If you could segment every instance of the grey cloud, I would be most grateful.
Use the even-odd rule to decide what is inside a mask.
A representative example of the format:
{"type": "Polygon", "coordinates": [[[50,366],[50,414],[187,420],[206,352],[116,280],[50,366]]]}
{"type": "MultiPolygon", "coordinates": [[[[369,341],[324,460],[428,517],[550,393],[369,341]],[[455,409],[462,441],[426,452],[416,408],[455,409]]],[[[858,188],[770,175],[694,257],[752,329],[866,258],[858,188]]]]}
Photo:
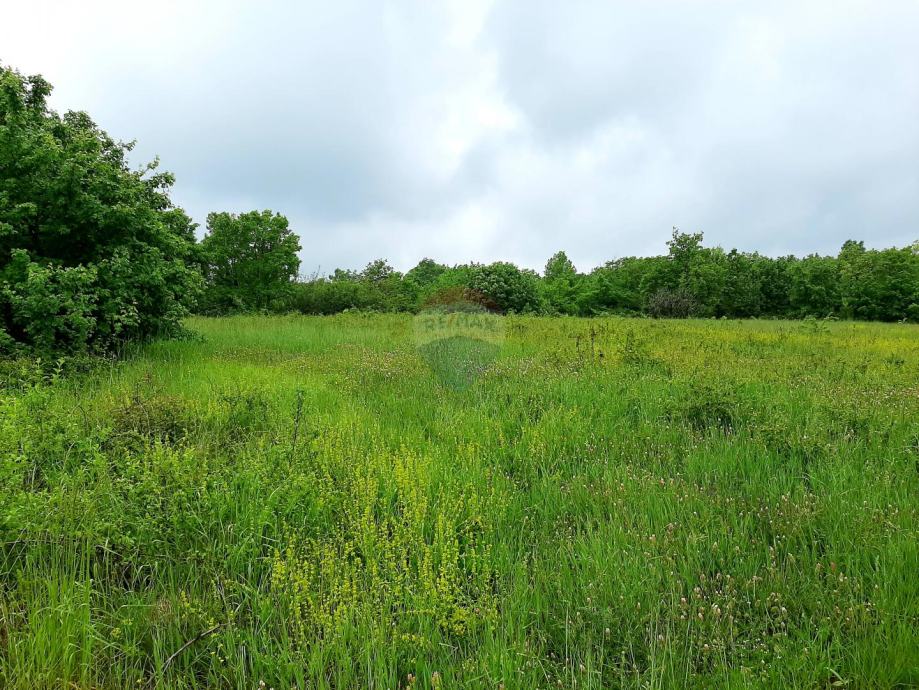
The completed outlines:
{"type": "Polygon", "coordinates": [[[665,123],[680,118],[683,102],[704,86],[719,44],[723,43],[728,13],[722,4],[697,4],[675,1],[649,3],[557,2],[540,1],[499,3],[489,26],[489,35],[499,47],[503,87],[545,136],[582,136],[610,120],[647,117],[665,123]]]}
{"type": "Polygon", "coordinates": [[[305,270],[356,267],[383,255],[405,270],[426,254],[447,262],[508,259],[539,269],[552,252],[564,247],[583,270],[616,256],[661,252],[672,225],[705,232],[708,241],[775,254],[835,251],[850,236],[876,246],[913,241],[919,233],[919,5],[909,0],[879,2],[551,2],[547,0],[348,1],[336,3],[171,2],[146,7],[99,1],[77,7],[61,2],[19,3],[0,27],[1,59],[27,72],[43,72],[56,86],[56,107],[86,109],[115,136],[138,139],[137,162],[159,155],[178,178],[174,197],[202,223],[208,211],[271,207],[288,215],[303,237],[305,270]]]}

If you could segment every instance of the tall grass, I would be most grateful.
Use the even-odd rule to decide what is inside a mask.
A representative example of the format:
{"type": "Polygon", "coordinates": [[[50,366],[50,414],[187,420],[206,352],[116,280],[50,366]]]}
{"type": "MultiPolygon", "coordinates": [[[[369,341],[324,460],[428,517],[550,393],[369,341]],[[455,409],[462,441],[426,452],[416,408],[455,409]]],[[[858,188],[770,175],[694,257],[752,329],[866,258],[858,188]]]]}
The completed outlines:
{"type": "Polygon", "coordinates": [[[29,363],[7,367],[0,404],[0,688],[434,688],[919,687],[919,330],[916,326],[837,323],[666,321],[508,317],[497,357],[462,370],[463,386],[441,377],[449,351],[438,351],[437,367],[414,341],[410,316],[345,314],[334,317],[242,317],[190,320],[193,339],[152,344],[87,373],[53,375],[29,363]]]}

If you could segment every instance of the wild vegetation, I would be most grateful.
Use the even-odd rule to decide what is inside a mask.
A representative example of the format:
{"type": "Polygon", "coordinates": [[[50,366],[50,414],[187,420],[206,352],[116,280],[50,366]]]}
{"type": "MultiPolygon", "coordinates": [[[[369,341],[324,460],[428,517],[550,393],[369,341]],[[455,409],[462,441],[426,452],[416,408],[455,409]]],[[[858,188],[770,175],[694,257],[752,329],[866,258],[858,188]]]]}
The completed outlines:
{"type": "Polygon", "coordinates": [[[59,115],[48,107],[49,83],[39,76],[26,77],[0,65],[0,357],[30,352],[42,354],[116,351],[127,342],[180,334],[180,322],[191,310],[210,315],[257,312],[331,314],[347,310],[417,312],[444,293],[458,290],[482,297],[500,312],[585,316],[609,314],[690,317],[842,318],[885,321],[919,321],[919,242],[905,248],[867,249],[863,242],[847,241],[837,256],[778,257],[703,246],[702,235],[674,231],[665,256],[613,259],[587,273],[579,273],[563,251],[550,258],[542,275],[505,262],[451,266],[424,259],[403,275],[380,258],[359,271],[337,269],[330,275],[299,279],[301,243],[285,216],[269,210],[210,214],[202,241],[195,239],[196,224],[169,199],[173,175],[156,171],[157,161],[134,171],[128,164],[132,143],[116,142],[82,111],[59,115]]]}
{"type": "Polygon", "coordinates": [[[701,235],[674,231],[665,256],[622,258],[581,274],[562,251],[550,259],[541,275],[505,262],[448,266],[426,259],[402,275],[383,260],[325,277],[299,278],[301,243],[285,216],[269,211],[209,214],[205,236],[169,198],[172,175],[128,164],[132,145],[115,141],[82,112],[59,115],[47,106],[48,82],[0,66],[0,688],[305,688],[919,687],[919,341],[915,325],[840,320],[919,321],[919,246],[877,250],[847,241],[838,255],[776,258],[703,246],[701,235]],[[689,317],[770,317],[733,322],[689,317]]]}
{"type": "Polygon", "coordinates": [[[919,682],[919,344],[915,325],[806,322],[503,317],[500,346],[476,364],[476,375],[456,382],[420,343],[412,316],[353,315],[199,318],[187,322],[191,337],[130,349],[119,363],[8,361],[3,368],[0,420],[0,684],[4,688],[300,688],[915,687],[919,682]]]}
{"type": "Polygon", "coordinates": [[[182,210],[173,206],[168,195],[174,177],[156,171],[156,162],[134,171],[127,161],[132,145],[114,141],[84,113],[70,112],[61,117],[47,107],[51,86],[39,76],[26,78],[0,65],[0,354],[27,350],[46,352],[108,350],[125,341],[174,334],[197,298],[203,280],[196,264],[194,225],[182,210]]]}
{"type": "Polygon", "coordinates": [[[363,272],[336,271],[329,277],[317,277],[295,284],[287,308],[310,314],[331,314],[347,309],[386,311],[418,311],[433,296],[458,285],[487,296],[499,310],[521,313],[588,316],[608,314],[671,317],[787,318],[826,317],[887,321],[919,321],[919,243],[903,249],[867,250],[863,242],[847,241],[838,256],[772,257],[702,245],[702,234],[687,234],[674,229],[666,255],[615,259],[586,273],[579,273],[563,251],[555,254],[547,263],[542,276],[505,262],[447,267],[427,258],[403,275],[382,260],[372,261],[363,272]]]}

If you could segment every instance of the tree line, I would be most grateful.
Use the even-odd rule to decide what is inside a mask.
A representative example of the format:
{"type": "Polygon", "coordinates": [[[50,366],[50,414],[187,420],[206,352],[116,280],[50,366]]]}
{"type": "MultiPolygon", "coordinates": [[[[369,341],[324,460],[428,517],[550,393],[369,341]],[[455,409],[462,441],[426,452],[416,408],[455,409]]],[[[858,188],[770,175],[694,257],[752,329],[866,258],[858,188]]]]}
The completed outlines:
{"type": "Polygon", "coordinates": [[[397,272],[384,260],[373,261],[361,272],[336,270],[331,276],[293,282],[287,289],[288,299],[278,302],[286,308],[312,314],[329,314],[351,309],[390,311],[418,311],[437,295],[459,288],[486,298],[496,309],[506,312],[584,316],[609,314],[681,317],[776,318],[831,317],[884,321],[919,320],[919,242],[905,248],[867,249],[863,242],[847,241],[836,256],[770,257],[759,254],[704,246],[702,234],[682,233],[674,229],[666,254],[648,257],[629,257],[611,260],[587,273],[578,272],[563,250],[550,257],[542,274],[504,262],[447,266],[426,258],[406,273],[397,272]]]}
{"type": "Polygon", "coordinates": [[[446,297],[476,299],[501,312],[573,315],[624,314],[663,317],[836,317],[889,321],[919,321],[919,242],[905,248],[867,249],[862,242],[847,241],[836,256],[777,257],[704,246],[702,235],[674,231],[665,255],[614,259],[584,274],[561,251],[550,257],[542,274],[507,263],[447,265],[426,258],[403,274],[380,258],[359,271],[338,269],[328,276],[299,277],[301,243],[283,215],[269,211],[209,214],[204,239],[196,241],[196,224],[169,199],[174,176],[158,170],[158,161],[134,170],[127,161],[133,144],[115,141],[83,112],[55,113],[46,103],[52,87],[43,79],[0,66],[0,352],[108,350],[123,342],[180,333],[182,319],[190,313],[221,314],[256,311],[331,314],[351,310],[415,312],[446,297]]]}

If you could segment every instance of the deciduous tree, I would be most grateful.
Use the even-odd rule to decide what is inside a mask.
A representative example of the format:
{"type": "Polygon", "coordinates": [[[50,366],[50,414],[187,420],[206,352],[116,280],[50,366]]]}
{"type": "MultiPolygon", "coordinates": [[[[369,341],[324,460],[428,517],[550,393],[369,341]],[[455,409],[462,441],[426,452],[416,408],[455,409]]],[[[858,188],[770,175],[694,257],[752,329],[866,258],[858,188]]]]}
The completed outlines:
{"type": "Polygon", "coordinates": [[[290,296],[290,289],[299,269],[298,253],[301,248],[298,237],[290,228],[287,217],[269,210],[252,211],[238,215],[226,212],[209,214],[207,221],[207,234],[201,244],[207,267],[206,309],[216,312],[259,309],[269,309],[283,305],[290,296]]]}
{"type": "Polygon", "coordinates": [[[127,159],[133,145],[115,141],[83,112],[69,112],[61,116],[47,106],[51,85],[39,76],[26,77],[0,65],[0,350],[27,348],[56,351],[110,348],[122,341],[176,332],[201,288],[194,239],[194,224],[169,199],[173,176],[156,170],[157,162],[132,170],[127,159]]]}

